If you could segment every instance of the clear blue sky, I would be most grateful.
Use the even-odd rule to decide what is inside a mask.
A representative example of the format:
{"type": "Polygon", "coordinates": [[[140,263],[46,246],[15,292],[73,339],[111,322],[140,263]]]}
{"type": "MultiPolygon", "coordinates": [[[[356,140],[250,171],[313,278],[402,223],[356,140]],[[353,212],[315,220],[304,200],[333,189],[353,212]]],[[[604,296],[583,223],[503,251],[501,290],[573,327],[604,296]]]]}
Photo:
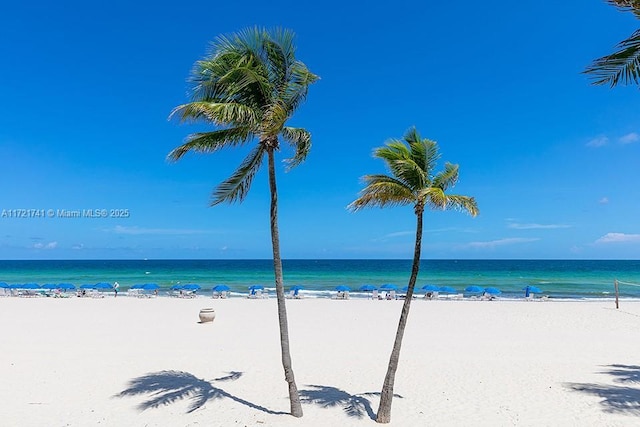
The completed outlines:
{"type": "Polygon", "coordinates": [[[444,160],[460,164],[460,181],[452,192],[476,197],[481,213],[476,219],[460,212],[426,212],[422,258],[498,258],[637,259],[640,252],[640,90],[634,86],[611,88],[592,86],[581,70],[640,27],[639,21],[599,0],[542,1],[523,4],[496,0],[452,2],[313,2],[124,2],[9,2],[0,16],[0,172],[0,210],[127,209],[129,218],[0,218],[0,259],[201,258],[271,258],[266,170],[257,177],[247,200],[241,204],[208,207],[211,190],[238,166],[245,153],[241,150],[206,156],[193,155],[173,164],[164,159],[195,127],[166,120],[173,107],[187,101],[187,78],[194,62],[204,56],[213,38],[254,25],[287,27],[297,33],[297,57],[322,79],[311,87],[307,101],[290,123],[310,130],[314,145],[306,162],[289,173],[278,170],[282,256],[288,258],[412,258],[415,218],[411,207],[348,212],[345,207],[357,197],[363,174],[385,172],[382,162],[371,157],[372,150],[415,125],[423,136],[438,141],[444,160]]]}

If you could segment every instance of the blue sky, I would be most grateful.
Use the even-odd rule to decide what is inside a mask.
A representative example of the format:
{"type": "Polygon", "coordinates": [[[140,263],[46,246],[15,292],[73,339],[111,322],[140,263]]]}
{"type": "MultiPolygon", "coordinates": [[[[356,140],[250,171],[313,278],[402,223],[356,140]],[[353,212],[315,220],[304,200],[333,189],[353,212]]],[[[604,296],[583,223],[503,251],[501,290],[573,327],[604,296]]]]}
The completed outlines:
{"type": "Polygon", "coordinates": [[[476,197],[481,213],[476,219],[459,212],[426,212],[422,258],[490,258],[637,259],[640,248],[640,90],[633,86],[614,88],[592,86],[582,71],[593,59],[606,54],[640,26],[639,21],[599,0],[542,1],[524,4],[503,1],[423,2],[320,2],[307,5],[299,2],[214,2],[197,0],[190,2],[11,2],[0,16],[0,168],[3,177],[0,193],[0,259],[270,258],[267,171],[257,176],[247,200],[241,204],[207,207],[211,191],[241,163],[243,149],[206,156],[191,155],[177,163],[168,163],[165,155],[197,127],[166,120],[172,108],[187,101],[187,78],[194,62],[204,56],[213,38],[255,25],[288,27],[297,34],[297,57],[321,77],[290,124],[307,128],[312,133],[313,148],[306,162],[288,173],[278,169],[281,245],[284,258],[412,258],[415,217],[410,207],[347,212],[346,206],[357,197],[363,174],[384,172],[383,163],[370,155],[389,138],[400,138],[411,125],[439,144],[443,159],[460,165],[460,181],[452,192],[476,197]],[[61,218],[57,211],[90,209],[127,210],[129,218],[61,218]],[[53,217],[14,218],[20,209],[57,212],[53,217]]]}

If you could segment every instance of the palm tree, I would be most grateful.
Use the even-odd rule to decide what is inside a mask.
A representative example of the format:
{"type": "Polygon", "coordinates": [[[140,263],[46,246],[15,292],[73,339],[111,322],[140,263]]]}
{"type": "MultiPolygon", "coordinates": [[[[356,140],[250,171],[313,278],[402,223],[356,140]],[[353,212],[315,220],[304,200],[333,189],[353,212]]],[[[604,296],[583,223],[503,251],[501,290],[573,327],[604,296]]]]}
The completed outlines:
{"type": "MultiPolygon", "coordinates": [[[[618,51],[612,54],[597,59],[583,72],[592,75],[594,85],[603,85],[607,84],[613,87],[620,83],[625,84],[633,83],[640,84],[640,29],[634,32],[630,37],[624,40],[617,45],[618,51]]],[[[606,2],[622,11],[628,11],[633,13],[636,17],[640,19],[640,0],[606,0],[606,2]]]]}
{"type": "Polygon", "coordinates": [[[293,156],[287,160],[290,169],[306,159],[311,143],[310,133],[304,129],[285,126],[287,121],[306,98],[309,85],[319,79],[295,58],[294,34],[290,31],[253,28],[227,37],[219,36],[213,44],[211,53],[195,64],[190,80],[193,85],[192,101],[174,109],[170,117],[177,115],[182,122],[206,122],[217,126],[216,130],[189,135],[186,142],[169,153],[168,159],[176,161],[190,151],[201,153],[212,153],[222,149],[257,141],[255,146],[232,175],[218,186],[212,196],[211,206],[224,202],[243,201],[266,155],[268,161],[268,174],[271,198],[270,207],[270,224],[280,332],[282,362],[288,387],[292,415],[299,418],[303,414],[291,362],[279,239],[275,163],[275,153],[280,150],[280,137],[293,148],[293,156]]]}
{"type": "Polygon", "coordinates": [[[423,224],[423,215],[425,207],[443,210],[456,209],[468,212],[474,217],[479,213],[474,197],[446,194],[445,192],[458,181],[458,166],[446,162],[444,170],[434,175],[434,169],[440,156],[437,143],[428,139],[422,139],[414,127],[405,132],[404,141],[393,139],[374,151],[374,157],[383,159],[392,175],[377,174],[364,176],[365,188],[360,192],[360,197],[349,205],[349,210],[356,211],[366,207],[379,207],[412,205],[417,219],[416,236],[412,269],[392,351],[381,393],[381,398],[376,420],[379,423],[389,423],[391,419],[391,408],[395,376],[398,364],[402,341],[419,270],[423,224]]]}

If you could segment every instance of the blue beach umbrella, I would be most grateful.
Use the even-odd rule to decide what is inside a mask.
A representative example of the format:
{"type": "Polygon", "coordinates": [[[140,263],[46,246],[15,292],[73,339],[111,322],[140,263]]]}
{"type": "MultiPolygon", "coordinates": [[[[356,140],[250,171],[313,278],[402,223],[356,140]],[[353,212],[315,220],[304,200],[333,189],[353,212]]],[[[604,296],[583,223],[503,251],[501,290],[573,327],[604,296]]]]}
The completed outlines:
{"type": "Polygon", "coordinates": [[[403,286],[405,287],[401,288],[401,291],[406,292],[408,291],[408,286],[403,286]]]}
{"type": "Polygon", "coordinates": [[[467,286],[469,287],[465,288],[465,292],[472,293],[481,293],[485,290],[483,288],[478,286],[473,285],[471,286],[467,286]]]}
{"type": "Polygon", "coordinates": [[[95,287],[95,285],[91,284],[84,284],[80,286],[80,289],[94,289],[95,287]]]}
{"type": "Polygon", "coordinates": [[[212,291],[219,292],[229,291],[230,290],[229,286],[221,284],[217,285],[212,288],[212,291]]]}
{"type": "Polygon", "coordinates": [[[10,288],[10,284],[9,286],[8,284],[4,282],[0,282],[0,288],[10,288]]]}
{"type": "Polygon", "coordinates": [[[249,287],[249,290],[253,291],[258,290],[263,290],[264,288],[264,286],[262,285],[253,285],[249,287]]]}
{"type": "Polygon", "coordinates": [[[112,289],[113,287],[110,283],[102,282],[98,283],[97,282],[94,286],[94,289],[112,289]]]}
{"type": "Polygon", "coordinates": [[[21,286],[22,289],[40,289],[40,285],[39,285],[35,283],[26,283],[21,286]]]}
{"type": "Polygon", "coordinates": [[[159,289],[159,285],[154,283],[149,283],[142,285],[142,289],[147,290],[155,290],[159,289]]]}
{"type": "Polygon", "coordinates": [[[174,285],[169,289],[174,290],[179,290],[183,289],[183,286],[181,285],[174,285]]]}
{"type": "Polygon", "coordinates": [[[534,286],[526,286],[526,287],[522,289],[526,291],[528,290],[529,293],[542,293],[542,292],[538,287],[534,286]]]}
{"type": "Polygon", "coordinates": [[[76,286],[72,284],[68,283],[60,283],[59,285],[58,283],[58,288],[62,290],[67,290],[76,289],[76,286]]]}
{"type": "Polygon", "coordinates": [[[488,287],[484,289],[484,293],[485,292],[488,294],[494,295],[501,294],[501,291],[498,289],[494,287],[488,287]]]}
{"type": "Polygon", "coordinates": [[[384,290],[386,291],[393,290],[397,290],[397,286],[393,284],[383,284],[380,288],[380,290],[384,290]]]}
{"type": "Polygon", "coordinates": [[[368,284],[364,284],[366,285],[362,285],[359,289],[361,291],[368,292],[373,291],[377,289],[374,285],[368,284]]]}
{"type": "Polygon", "coordinates": [[[135,284],[131,286],[130,289],[143,289],[144,285],[142,284],[135,284]]]}
{"type": "Polygon", "coordinates": [[[181,288],[185,290],[190,290],[195,291],[201,289],[201,286],[197,284],[186,284],[181,288]]]}
{"type": "Polygon", "coordinates": [[[59,287],[58,285],[54,284],[45,284],[41,286],[43,287],[41,288],[46,289],[58,289],[59,287]]]}
{"type": "Polygon", "coordinates": [[[428,284],[424,286],[420,289],[427,291],[428,292],[434,292],[439,291],[440,287],[436,285],[430,284],[428,284]]]}
{"type": "Polygon", "coordinates": [[[452,287],[448,286],[447,286],[443,286],[439,288],[438,291],[445,294],[453,294],[458,292],[452,287]]]}
{"type": "Polygon", "coordinates": [[[337,291],[342,292],[346,292],[350,291],[350,287],[349,287],[345,285],[339,285],[334,289],[337,291]]]}
{"type": "Polygon", "coordinates": [[[296,285],[292,287],[291,290],[296,291],[303,290],[305,289],[304,286],[300,285],[296,285]]]}

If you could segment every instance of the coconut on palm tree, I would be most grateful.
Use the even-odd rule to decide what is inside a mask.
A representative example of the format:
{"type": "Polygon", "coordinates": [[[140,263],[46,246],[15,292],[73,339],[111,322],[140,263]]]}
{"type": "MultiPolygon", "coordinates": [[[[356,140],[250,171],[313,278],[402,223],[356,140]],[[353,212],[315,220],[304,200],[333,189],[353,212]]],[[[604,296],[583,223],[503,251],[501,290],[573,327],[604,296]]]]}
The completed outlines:
{"type": "Polygon", "coordinates": [[[397,369],[402,341],[420,265],[422,236],[423,232],[423,215],[425,208],[444,210],[456,209],[467,212],[473,216],[479,214],[475,198],[461,195],[451,195],[446,192],[458,181],[458,165],[447,163],[441,172],[435,173],[434,169],[440,156],[437,143],[428,139],[422,139],[414,127],[405,132],[404,141],[393,139],[374,151],[374,157],[382,159],[390,171],[390,175],[381,174],[367,175],[363,178],[365,186],[360,193],[360,197],[349,205],[349,209],[356,211],[366,207],[412,206],[417,219],[416,234],[412,269],[392,351],[381,393],[381,398],[376,420],[379,423],[389,423],[391,419],[391,408],[395,377],[397,369]]]}
{"type": "Polygon", "coordinates": [[[318,79],[295,55],[294,34],[287,30],[268,30],[260,28],[252,28],[227,37],[223,36],[217,38],[209,55],[195,64],[190,80],[193,85],[193,94],[191,102],[176,107],[171,114],[184,122],[203,122],[215,125],[216,130],[188,135],[186,142],[169,153],[168,158],[176,162],[188,152],[210,153],[252,142],[256,144],[233,174],[220,184],[213,193],[211,205],[244,200],[258,171],[266,157],[271,198],[270,207],[270,223],[280,334],[282,363],[288,385],[292,416],[302,417],[302,410],[291,361],[279,239],[275,161],[275,154],[280,151],[280,142],[284,141],[292,147],[293,155],[287,161],[290,169],[305,160],[311,145],[310,133],[304,129],[286,126],[287,121],[306,98],[309,86],[318,79]]]}
{"type": "MultiPolygon", "coordinates": [[[[626,84],[632,83],[640,85],[640,29],[638,29],[628,38],[620,42],[617,46],[618,50],[612,54],[604,56],[595,60],[584,72],[593,76],[593,84],[599,85],[603,85],[607,84],[613,87],[621,83],[626,84]]],[[[628,11],[632,13],[640,20],[640,0],[606,0],[608,3],[622,11],[628,11]]]]}

